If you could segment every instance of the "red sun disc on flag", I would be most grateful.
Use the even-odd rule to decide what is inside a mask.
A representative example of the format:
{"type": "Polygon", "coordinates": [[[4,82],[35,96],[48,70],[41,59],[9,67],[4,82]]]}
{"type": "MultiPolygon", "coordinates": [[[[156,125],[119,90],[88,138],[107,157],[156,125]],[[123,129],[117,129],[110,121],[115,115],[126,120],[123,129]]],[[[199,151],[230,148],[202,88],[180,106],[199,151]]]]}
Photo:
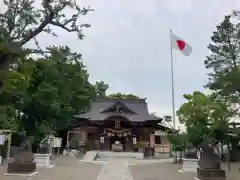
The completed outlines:
{"type": "Polygon", "coordinates": [[[184,50],[185,46],[186,46],[185,42],[181,40],[177,40],[177,44],[179,48],[181,51],[184,50]]]}

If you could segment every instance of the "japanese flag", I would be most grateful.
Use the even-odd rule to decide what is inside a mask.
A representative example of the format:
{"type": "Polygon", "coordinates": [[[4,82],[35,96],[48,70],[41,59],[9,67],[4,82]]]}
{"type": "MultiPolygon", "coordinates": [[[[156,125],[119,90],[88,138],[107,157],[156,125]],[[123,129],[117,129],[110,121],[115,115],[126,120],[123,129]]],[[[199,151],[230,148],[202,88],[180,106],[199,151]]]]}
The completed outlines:
{"type": "Polygon", "coordinates": [[[190,45],[186,43],[187,42],[175,35],[176,34],[171,33],[172,49],[175,49],[181,51],[185,56],[189,56],[191,54],[192,50],[191,46],[190,45]]]}

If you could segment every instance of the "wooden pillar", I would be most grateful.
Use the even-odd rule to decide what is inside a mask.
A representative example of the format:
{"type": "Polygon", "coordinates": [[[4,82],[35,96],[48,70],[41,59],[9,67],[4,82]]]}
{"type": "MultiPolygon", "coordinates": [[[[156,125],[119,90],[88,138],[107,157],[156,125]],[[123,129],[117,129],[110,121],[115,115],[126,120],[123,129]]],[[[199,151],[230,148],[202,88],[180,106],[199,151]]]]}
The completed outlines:
{"type": "Polygon", "coordinates": [[[155,143],[155,138],[153,133],[151,133],[150,136],[150,140],[149,144],[151,148],[154,147],[155,143]]]}
{"type": "Polygon", "coordinates": [[[86,130],[84,130],[84,142],[85,144],[88,140],[88,131],[86,130]]]}
{"type": "Polygon", "coordinates": [[[149,144],[152,149],[155,145],[155,130],[156,129],[152,128],[150,133],[150,137],[149,144]]]}

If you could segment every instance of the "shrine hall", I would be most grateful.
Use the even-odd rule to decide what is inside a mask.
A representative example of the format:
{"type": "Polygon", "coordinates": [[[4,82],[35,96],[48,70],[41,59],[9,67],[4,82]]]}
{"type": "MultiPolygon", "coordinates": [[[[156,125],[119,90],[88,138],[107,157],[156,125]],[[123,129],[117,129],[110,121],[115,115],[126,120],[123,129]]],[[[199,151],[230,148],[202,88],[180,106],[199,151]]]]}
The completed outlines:
{"type": "Polygon", "coordinates": [[[127,99],[98,99],[96,100],[92,100],[91,104],[88,110],[81,114],[75,115],[73,123],[66,131],[66,146],[70,149],[77,149],[79,144],[85,144],[88,150],[120,151],[128,152],[139,151],[145,147],[153,148],[156,153],[169,153],[171,148],[166,134],[172,129],[162,124],[163,119],[150,114],[148,110],[148,105],[145,99],[139,99],[135,100],[127,99]]]}

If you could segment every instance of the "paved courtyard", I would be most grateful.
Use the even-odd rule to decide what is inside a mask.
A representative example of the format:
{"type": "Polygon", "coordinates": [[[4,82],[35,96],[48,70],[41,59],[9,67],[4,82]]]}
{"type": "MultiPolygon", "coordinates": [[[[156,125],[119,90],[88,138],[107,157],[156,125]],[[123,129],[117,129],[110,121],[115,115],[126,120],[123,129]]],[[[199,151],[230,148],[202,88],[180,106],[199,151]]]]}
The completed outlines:
{"type": "Polygon", "coordinates": [[[37,172],[40,172],[35,176],[30,177],[12,176],[5,176],[4,173],[4,168],[0,166],[0,180],[96,180],[103,166],[104,165],[89,163],[80,163],[79,160],[73,157],[62,157],[53,162],[57,165],[56,166],[50,169],[37,169],[37,172]]]}
{"type": "MultiPolygon", "coordinates": [[[[182,167],[178,164],[173,164],[169,162],[155,163],[148,163],[146,164],[142,163],[134,165],[128,165],[128,161],[123,159],[112,159],[108,161],[103,164],[97,164],[93,163],[81,162],[77,159],[73,157],[61,157],[53,162],[57,165],[50,169],[38,169],[37,172],[40,172],[36,175],[31,177],[11,176],[4,176],[4,167],[0,165],[0,180],[193,180],[194,177],[196,177],[196,173],[187,173],[177,171],[182,167]]],[[[239,179],[240,175],[239,169],[240,165],[236,163],[231,165],[231,172],[228,172],[227,168],[228,168],[227,164],[224,164],[223,167],[226,171],[228,176],[227,180],[235,180],[239,179]]]]}
{"type": "Polygon", "coordinates": [[[178,170],[181,168],[179,164],[165,163],[160,163],[158,164],[154,163],[156,164],[137,165],[133,166],[129,166],[129,168],[131,172],[134,179],[135,180],[193,180],[193,178],[197,175],[194,173],[187,173],[179,172],[178,170]]]}
{"type": "Polygon", "coordinates": [[[98,180],[129,180],[133,180],[131,173],[128,167],[127,161],[125,160],[116,160],[112,159],[107,162],[102,169],[97,179],[98,180]]]}
{"type": "Polygon", "coordinates": [[[230,172],[228,169],[228,164],[226,163],[224,164],[222,164],[222,168],[225,169],[227,177],[227,180],[239,180],[240,178],[239,179],[240,175],[240,163],[231,163],[230,168],[230,172]]]}

